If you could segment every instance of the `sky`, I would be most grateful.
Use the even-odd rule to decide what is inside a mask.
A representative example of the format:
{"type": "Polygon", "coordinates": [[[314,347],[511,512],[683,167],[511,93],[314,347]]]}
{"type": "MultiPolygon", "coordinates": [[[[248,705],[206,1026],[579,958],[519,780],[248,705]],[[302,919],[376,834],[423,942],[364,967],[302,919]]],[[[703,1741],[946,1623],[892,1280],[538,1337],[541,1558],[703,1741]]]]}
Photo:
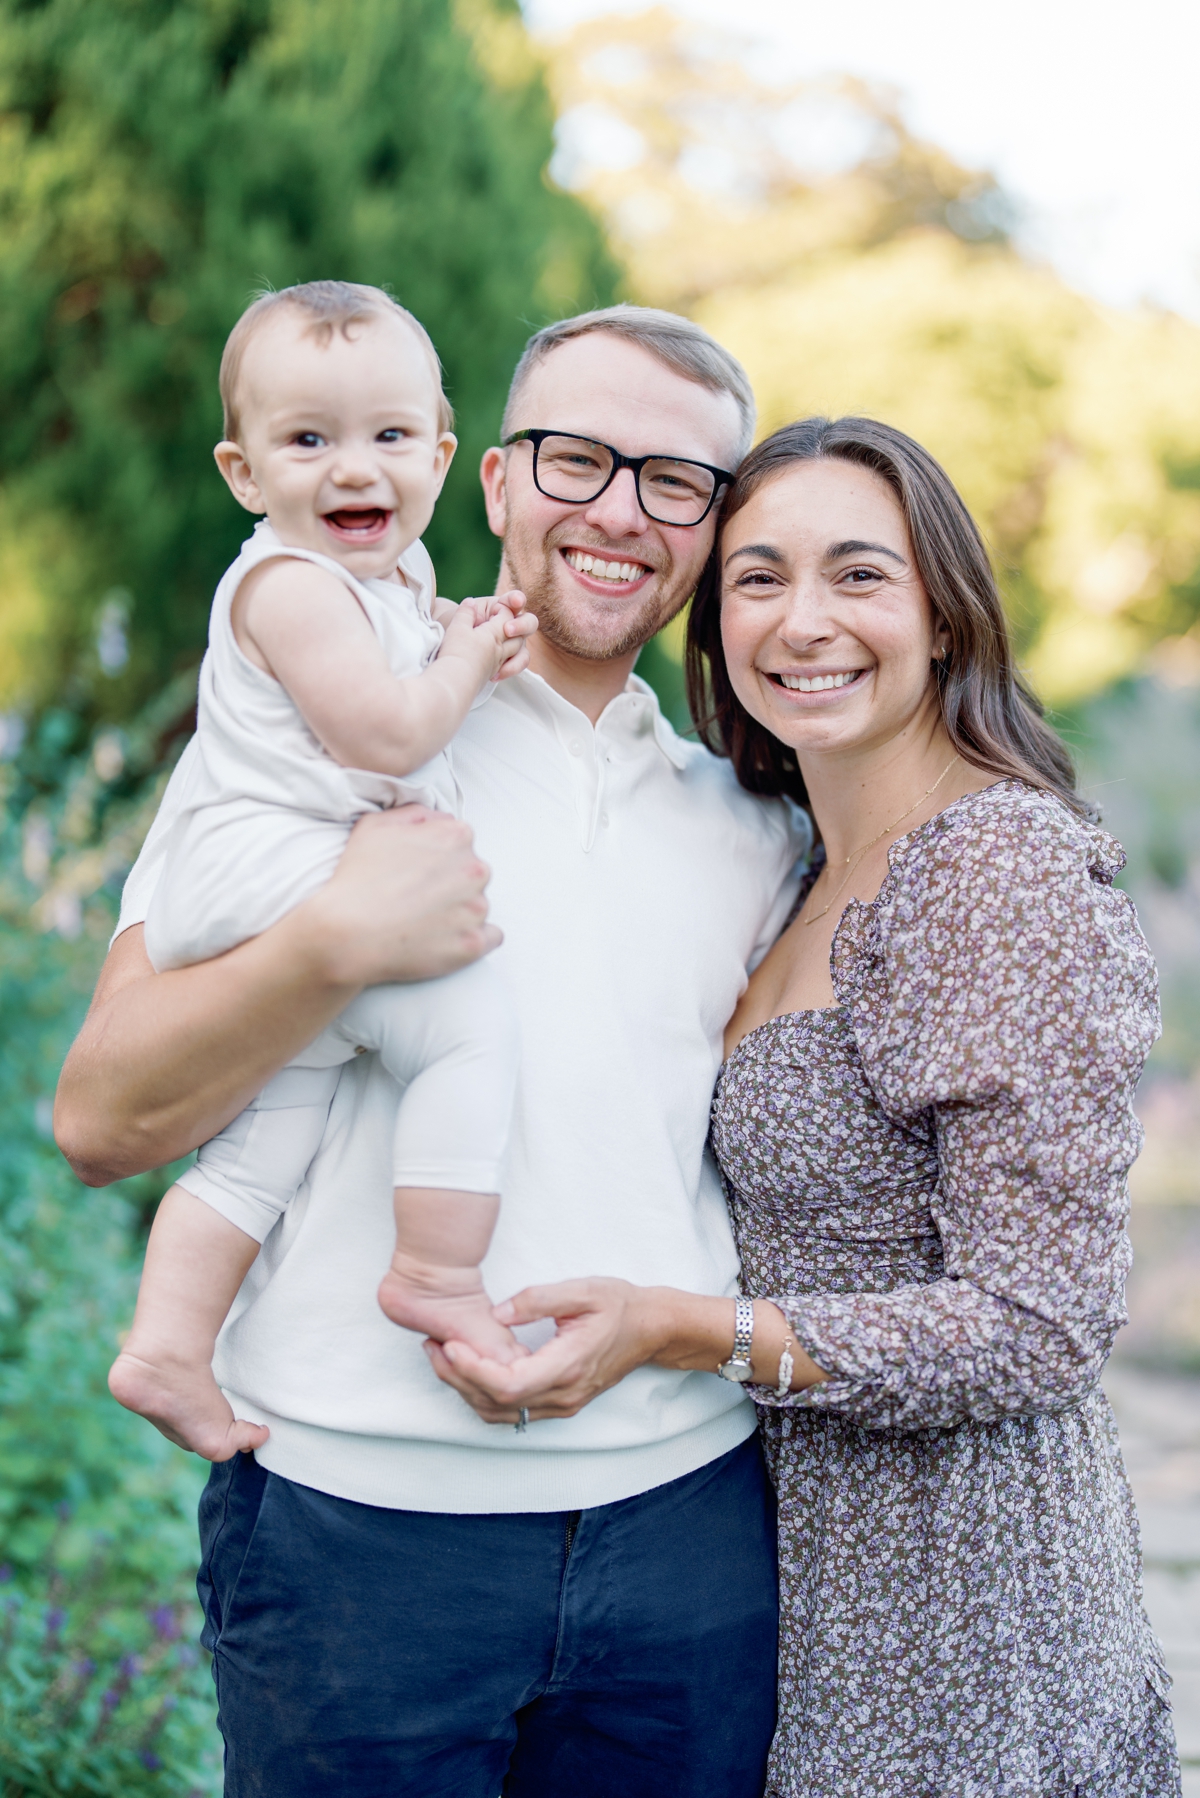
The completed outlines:
{"type": "MultiPolygon", "coordinates": [[[[983,6],[973,0],[745,0],[674,0],[673,11],[747,39],[756,68],[789,79],[848,73],[886,84],[898,91],[910,130],[943,146],[965,166],[990,170],[1018,205],[1020,245],[1084,291],[1116,307],[1149,303],[1200,318],[1200,0],[1008,0],[983,6]]],[[[641,12],[652,0],[524,0],[525,17],[534,30],[556,31],[603,12],[641,12]]]]}

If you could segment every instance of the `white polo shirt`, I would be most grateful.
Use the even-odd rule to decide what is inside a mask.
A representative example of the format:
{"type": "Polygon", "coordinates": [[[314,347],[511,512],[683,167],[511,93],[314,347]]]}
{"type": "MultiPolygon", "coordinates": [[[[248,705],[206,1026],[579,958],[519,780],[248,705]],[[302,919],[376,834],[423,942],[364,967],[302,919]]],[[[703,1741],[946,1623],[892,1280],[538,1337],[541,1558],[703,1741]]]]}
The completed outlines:
{"type": "MultiPolygon", "coordinates": [[[[756,800],[738,788],[729,765],[675,736],[647,685],[634,677],[595,726],[534,673],[508,680],[464,725],[451,749],[480,852],[492,866],[491,913],[505,932],[502,961],[520,1013],[523,1054],[510,1166],[485,1277],[495,1299],[528,1285],[596,1274],[720,1295],[734,1292],[738,1265],[718,1176],[704,1149],[724,1027],[755,963],[778,932],[795,892],[794,868],[809,846],[807,819],[781,802],[756,800]]],[[[754,1410],[737,1387],[711,1374],[641,1367],[573,1418],[538,1422],[521,1435],[508,1425],[488,1425],[433,1374],[416,1335],[392,1326],[374,1296],[394,1244],[389,1169],[396,1087],[373,1055],[344,1069],[322,1147],[295,1202],[264,1244],[219,1341],[215,1369],[237,1412],[272,1429],[258,1461],[294,1481],[352,1500],[386,1507],[468,1513],[580,1509],[630,1496],[695,1470],[738,1444],[754,1430],[754,1410]]],[[[167,832],[155,829],[126,885],[119,930],[143,919],[167,832]]],[[[162,803],[168,814],[187,780],[186,753],[162,803]]]]}

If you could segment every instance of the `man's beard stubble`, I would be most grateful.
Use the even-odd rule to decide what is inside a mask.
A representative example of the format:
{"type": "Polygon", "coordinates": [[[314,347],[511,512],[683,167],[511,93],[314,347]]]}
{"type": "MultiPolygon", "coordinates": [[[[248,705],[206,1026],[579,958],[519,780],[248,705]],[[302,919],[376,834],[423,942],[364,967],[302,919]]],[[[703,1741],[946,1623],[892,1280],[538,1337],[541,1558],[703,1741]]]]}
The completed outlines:
{"type": "Polygon", "coordinates": [[[632,617],[626,614],[612,620],[606,633],[602,625],[590,631],[583,630],[556,588],[553,567],[559,550],[542,539],[527,557],[518,539],[512,533],[503,540],[504,558],[513,582],[525,595],[528,609],[538,618],[539,636],[565,654],[599,662],[618,659],[644,646],[686,603],[691,589],[678,596],[665,594],[660,580],[651,584],[632,617]]]}

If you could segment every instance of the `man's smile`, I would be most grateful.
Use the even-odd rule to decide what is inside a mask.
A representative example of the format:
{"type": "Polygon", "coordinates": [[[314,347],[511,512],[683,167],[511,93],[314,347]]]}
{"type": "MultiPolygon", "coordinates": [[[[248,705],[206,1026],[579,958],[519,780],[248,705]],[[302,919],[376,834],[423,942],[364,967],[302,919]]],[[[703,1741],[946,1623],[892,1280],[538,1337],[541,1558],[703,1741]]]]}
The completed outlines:
{"type": "Polygon", "coordinates": [[[597,552],[568,548],[559,552],[576,574],[610,589],[616,587],[632,589],[655,571],[641,561],[632,561],[597,552]]]}

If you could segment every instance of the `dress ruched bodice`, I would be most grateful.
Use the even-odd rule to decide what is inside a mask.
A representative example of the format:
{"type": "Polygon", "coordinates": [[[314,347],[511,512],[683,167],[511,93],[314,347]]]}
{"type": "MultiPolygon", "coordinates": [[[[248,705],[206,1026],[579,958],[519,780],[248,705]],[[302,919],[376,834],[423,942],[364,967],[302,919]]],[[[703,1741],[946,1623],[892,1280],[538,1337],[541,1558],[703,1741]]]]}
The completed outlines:
{"type": "Polygon", "coordinates": [[[1009,780],[962,799],[896,844],[877,900],[847,906],[833,943],[834,1007],[774,1018],[742,1039],[722,1070],[713,1109],[713,1145],[726,1180],[747,1292],[774,1300],[828,1381],[783,1399],[755,1388],[781,1515],[781,1710],[768,1792],[794,1798],[1167,1798],[1178,1789],[1164,1673],[1141,1603],[1137,1526],[1100,1373],[1124,1314],[1128,1169],[1141,1143],[1132,1094],[1158,1025],[1156,973],[1129,898],[1111,884],[1124,859],[1112,839],[1052,798],[1009,780]]]}

